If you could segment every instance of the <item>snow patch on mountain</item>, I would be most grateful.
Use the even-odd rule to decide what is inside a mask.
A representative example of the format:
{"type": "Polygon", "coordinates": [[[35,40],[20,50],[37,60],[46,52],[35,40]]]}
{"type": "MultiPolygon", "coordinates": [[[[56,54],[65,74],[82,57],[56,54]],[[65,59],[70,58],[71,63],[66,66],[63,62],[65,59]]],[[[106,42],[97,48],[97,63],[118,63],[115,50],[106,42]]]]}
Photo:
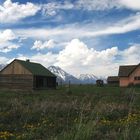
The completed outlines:
{"type": "Polygon", "coordinates": [[[97,78],[98,79],[95,75],[91,74],[80,74],[78,79],[84,84],[91,84],[96,83],[97,78]]]}

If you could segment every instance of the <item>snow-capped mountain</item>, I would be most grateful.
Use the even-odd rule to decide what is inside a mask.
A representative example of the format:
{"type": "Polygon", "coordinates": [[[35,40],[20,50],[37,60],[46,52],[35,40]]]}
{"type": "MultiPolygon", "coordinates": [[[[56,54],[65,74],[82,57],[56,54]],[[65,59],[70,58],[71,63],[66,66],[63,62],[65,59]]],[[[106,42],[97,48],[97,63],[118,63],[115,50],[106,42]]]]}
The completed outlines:
{"type": "Polygon", "coordinates": [[[82,82],[80,83],[87,84],[91,84],[96,83],[97,77],[95,75],[91,74],[80,74],[78,79],[82,82]]]}
{"type": "Polygon", "coordinates": [[[57,80],[59,84],[62,83],[69,83],[69,80],[72,84],[76,84],[81,83],[79,82],[81,81],[72,75],[64,71],[64,70],[57,66],[52,66],[48,67],[48,70],[52,71],[51,72],[57,76],[57,80]]]}
{"type": "Polygon", "coordinates": [[[64,83],[64,84],[67,83],[65,84],[69,83],[69,81],[73,84],[95,84],[97,79],[99,78],[92,74],[80,74],[77,78],[74,76],[68,73],[59,67],[57,66],[51,66],[47,68],[51,71],[51,72],[57,76],[57,80],[59,84],[64,83]]]}

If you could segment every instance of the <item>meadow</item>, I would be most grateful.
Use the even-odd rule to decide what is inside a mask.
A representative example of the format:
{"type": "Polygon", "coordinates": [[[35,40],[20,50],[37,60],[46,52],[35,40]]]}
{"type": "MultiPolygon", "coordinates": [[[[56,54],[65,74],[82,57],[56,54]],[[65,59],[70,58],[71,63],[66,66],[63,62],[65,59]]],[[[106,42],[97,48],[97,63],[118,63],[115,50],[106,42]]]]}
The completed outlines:
{"type": "Polygon", "coordinates": [[[70,89],[66,86],[60,86],[55,90],[21,91],[0,90],[0,140],[139,140],[140,138],[140,88],[136,87],[126,88],[113,87],[107,86],[101,87],[97,87],[94,85],[74,85],[70,87],[70,89]]]}

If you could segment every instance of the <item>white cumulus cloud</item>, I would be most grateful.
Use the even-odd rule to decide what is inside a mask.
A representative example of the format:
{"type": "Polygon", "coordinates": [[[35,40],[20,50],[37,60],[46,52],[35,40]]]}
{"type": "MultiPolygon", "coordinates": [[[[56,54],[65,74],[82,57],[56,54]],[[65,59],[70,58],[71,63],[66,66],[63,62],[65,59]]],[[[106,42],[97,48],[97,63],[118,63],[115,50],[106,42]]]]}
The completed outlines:
{"type": "Polygon", "coordinates": [[[0,52],[6,53],[12,51],[14,49],[16,49],[20,47],[19,45],[10,43],[5,46],[1,46],[0,44],[0,52]]]}
{"type": "Polygon", "coordinates": [[[135,44],[137,45],[133,45],[126,49],[120,52],[122,57],[122,60],[120,60],[124,63],[122,64],[131,64],[140,63],[140,50],[139,52],[140,48],[140,44],[135,44]]]}
{"type": "Polygon", "coordinates": [[[17,21],[22,19],[26,17],[35,15],[40,8],[39,6],[35,5],[32,3],[28,2],[25,4],[20,4],[17,2],[12,2],[11,0],[7,0],[1,5],[0,6],[0,23],[5,23],[9,22],[8,23],[17,21]]]}
{"type": "Polygon", "coordinates": [[[48,53],[44,54],[39,53],[29,58],[33,61],[39,62],[46,66],[47,67],[51,65],[54,65],[59,66],[68,72],[72,74],[77,75],[83,73],[91,73],[100,76],[117,75],[118,71],[119,65],[130,64],[135,64],[139,63],[140,57],[140,53],[138,50],[140,49],[140,45],[135,45],[131,46],[126,49],[122,50],[119,50],[118,47],[114,47],[98,51],[93,48],[88,48],[88,46],[83,42],[78,39],[73,39],[72,41],[67,44],[63,50],[56,54],[52,53],[48,53]]]}
{"type": "Polygon", "coordinates": [[[11,40],[16,39],[16,35],[15,34],[12,30],[8,29],[5,30],[0,32],[0,44],[4,43],[11,40]]]}
{"type": "MultiPolygon", "coordinates": [[[[27,55],[26,58],[32,59],[30,60],[33,61],[39,62],[46,66],[47,67],[51,65],[56,65],[61,67],[67,71],[75,75],[79,73],[93,73],[97,75],[106,75],[111,72],[108,69],[108,67],[112,67],[111,69],[113,70],[114,69],[114,65],[112,66],[111,65],[115,59],[115,56],[117,56],[118,52],[119,51],[117,47],[112,47],[112,48],[99,51],[96,50],[92,48],[91,49],[83,42],[78,39],[74,39],[66,45],[59,53],[54,53],[56,54],[49,52],[45,54],[39,53],[29,57],[27,55]],[[104,70],[103,72],[103,68],[104,66],[104,70]]],[[[24,56],[20,56],[17,58],[24,58],[26,57],[24,56]]]]}
{"type": "Polygon", "coordinates": [[[0,31],[0,52],[6,53],[12,51],[14,49],[16,49],[20,47],[19,45],[12,42],[14,40],[18,38],[15,33],[11,30],[9,29],[5,29],[7,30],[0,31]]]}
{"type": "Polygon", "coordinates": [[[53,48],[55,44],[54,41],[55,40],[50,39],[50,40],[43,42],[39,40],[36,40],[34,43],[33,47],[30,49],[42,50],[48,48],[48,49],[53,48]]]}
{"type": "Polygon", "coordinates": [[[119,4],[126,8],[134,10],[140,10],[140,0],[119,0],[119,4]]]}
{"type": "MultiPolygon", "coordinates": [[[[80,72],[83,73],[86,71],[90,72],[90,74],[92,70],[94,72],[92,73],[101,74],[101,68],[100,71],[96,69],[98,69],[101,65],[101,67],[106,65],[106,66],[113,63],[114,60],[116,55],[118,54],[118,49],[117,47],[113,47],[109,49],[101,50],[103,51],[98,51],[92,48],[91,49],[87,47],[87,45],[78,39],[74,39],[61,51],[60,51],[57,57],[57,61],[56,61],[55,65],[57,65],[64,68],[65,69],[69,71],[69,69],[76,73],[80,72]]],[[[104,72],[103,72],[104,74],[106,73],[104,72]]]]}

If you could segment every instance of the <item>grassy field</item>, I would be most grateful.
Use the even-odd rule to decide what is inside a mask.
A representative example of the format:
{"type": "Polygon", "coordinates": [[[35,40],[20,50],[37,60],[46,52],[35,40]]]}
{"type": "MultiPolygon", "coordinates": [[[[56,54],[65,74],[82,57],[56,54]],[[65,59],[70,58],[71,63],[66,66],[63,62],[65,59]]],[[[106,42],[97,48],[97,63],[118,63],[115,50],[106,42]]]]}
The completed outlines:
{"type": "Polygon", "coordinates": [[[128,88],[110,87],[106,86],[102,87],[98,87],[91,85],[79,85],[75,86],[71,86],[70,92],[68,87],[59,87],[55,90],[47,90],[30,92],[14,91],[0,90],[0,140],[103,140],[140,140],[140,88],[128,88]]]}

